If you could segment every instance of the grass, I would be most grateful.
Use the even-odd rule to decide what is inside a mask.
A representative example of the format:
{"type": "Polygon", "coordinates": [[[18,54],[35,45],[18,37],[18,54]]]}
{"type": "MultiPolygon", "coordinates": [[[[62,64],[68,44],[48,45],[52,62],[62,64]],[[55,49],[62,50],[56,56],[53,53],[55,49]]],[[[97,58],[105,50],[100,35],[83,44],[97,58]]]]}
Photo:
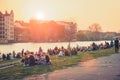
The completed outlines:
{"type": "Polygon", "coordinates": [[[91,52],[79,52],[77,56],[60,57],[56,56],[51,56],[52,64],[53,65],[44,65],[36,66],[28,67],[24,67],[24,66],[20,64],[16,65],[13,67],[1,70],[0,71],[0,80],[16,80],[21,79],[28,76],[37,74],[41,74],[49,72],[60,69],[62,69],[76,65],[81,61],[86,61],[92,59],[93,59],[104,56],[108,56],[114,53],[114,49],[113,48],[109,48],[111,49],[99,50],[91,52]]]}
{"type": "Polygon", "coordinates": [[[18,58],[9,60],[0,61],[0,64],[3,64],[12,62],[20,60],[20,58],[18,58]]]}

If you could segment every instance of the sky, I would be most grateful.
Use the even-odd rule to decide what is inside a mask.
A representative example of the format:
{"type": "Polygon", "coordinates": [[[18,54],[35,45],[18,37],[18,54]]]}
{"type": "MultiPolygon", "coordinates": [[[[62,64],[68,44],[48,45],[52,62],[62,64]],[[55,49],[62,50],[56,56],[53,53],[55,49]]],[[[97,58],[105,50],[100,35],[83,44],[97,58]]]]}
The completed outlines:
{"type": "Polygon", "coordinates": [[[11,9],[12,10],[14,11],[15,19],[16,20],[22,20],[26,22],[27,22],[32,18],[41,18],[42,20],[46,20],[67,21],[72,21],[77,23],[78,25],[78,30],[87,30],[89,25],[93,24],[94,23],[98,23],[102,26],[102,30],[106,32],[107,31],[113,31],[120,32],[120,0],[0,0],[0,11],[4,13],[7,10],[9,13],[11,9]]]}

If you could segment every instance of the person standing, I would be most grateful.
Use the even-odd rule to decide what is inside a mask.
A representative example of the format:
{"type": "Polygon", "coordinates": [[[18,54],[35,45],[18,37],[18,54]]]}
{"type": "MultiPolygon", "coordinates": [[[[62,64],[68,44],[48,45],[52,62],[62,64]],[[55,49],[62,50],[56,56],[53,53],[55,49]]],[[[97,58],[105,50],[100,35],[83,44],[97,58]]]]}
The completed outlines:
{"type": "Polygon", "coordinates": [[[119,51],[119,40],[120,39],[116,38],[114,44],[115,42],[115,53],[118,53],[119,51]]]}
{"type": "Polygon", "coordinates": [[[112,41],[111,39],[110,46],[111,47],[115,46],[114,45],[113,39],[112,41]]]}
{"type": "Polygon", "coordinates": [[[2,61],[2,56],[0,52],[0,61],[2,61]]]}

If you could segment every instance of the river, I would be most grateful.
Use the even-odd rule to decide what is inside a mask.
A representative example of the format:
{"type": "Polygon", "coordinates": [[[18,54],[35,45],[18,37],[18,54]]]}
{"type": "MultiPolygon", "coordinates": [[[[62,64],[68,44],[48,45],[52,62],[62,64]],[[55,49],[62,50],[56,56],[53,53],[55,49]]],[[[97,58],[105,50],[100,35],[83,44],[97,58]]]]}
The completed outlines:
{"type": "MultiPolygon", "coordinates": [[[[38,51],[38,50],[40,46],[43,50],[44,51],[46,52],[48,48],[49,50],[51,48],[52,50],[55,46],[59,47],[63,46],[63,47],[67,48],[67,47],[69,43],[70,42],[59,42],[55,43],[19,43],[5,44],[0,44],[0,53],[5,53],[5,54],[13,51],[17,52],[21,52],[23,48],[25,51],[27,50],[35,52],[38,51]]],[[[104,45],[105,41],[78,41],[76,42],[71,42],[70,45],[72,47],[76,47],[77,45],[82,46],[89,46],[90,45],[94,42],[97,44],[103,43],[104,45]]],[[[106,41],[109,42],[111,41],[106,41]]]]}

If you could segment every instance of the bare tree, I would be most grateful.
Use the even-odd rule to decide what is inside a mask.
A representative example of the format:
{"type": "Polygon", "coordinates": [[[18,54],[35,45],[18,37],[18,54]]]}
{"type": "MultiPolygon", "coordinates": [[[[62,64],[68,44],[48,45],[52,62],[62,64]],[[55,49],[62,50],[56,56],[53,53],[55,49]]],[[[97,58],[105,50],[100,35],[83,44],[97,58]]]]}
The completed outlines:
{"type": "Polygon", "coordinates": [[[102,30],[102,29],[101,25],[97,23],[94,23],[88,27],[89,29],[89,31],[94,32],[101,32],[102,30]]]}
{"type": "Polygon", "coordinates": [[[100,32],[102,32],[102,30],[101,25],[97,23],[94,23],[88,27],[90,29],[88,30],[92,32],[92,36],[93,40],[100,40],[101,38],[100,32]]]}

